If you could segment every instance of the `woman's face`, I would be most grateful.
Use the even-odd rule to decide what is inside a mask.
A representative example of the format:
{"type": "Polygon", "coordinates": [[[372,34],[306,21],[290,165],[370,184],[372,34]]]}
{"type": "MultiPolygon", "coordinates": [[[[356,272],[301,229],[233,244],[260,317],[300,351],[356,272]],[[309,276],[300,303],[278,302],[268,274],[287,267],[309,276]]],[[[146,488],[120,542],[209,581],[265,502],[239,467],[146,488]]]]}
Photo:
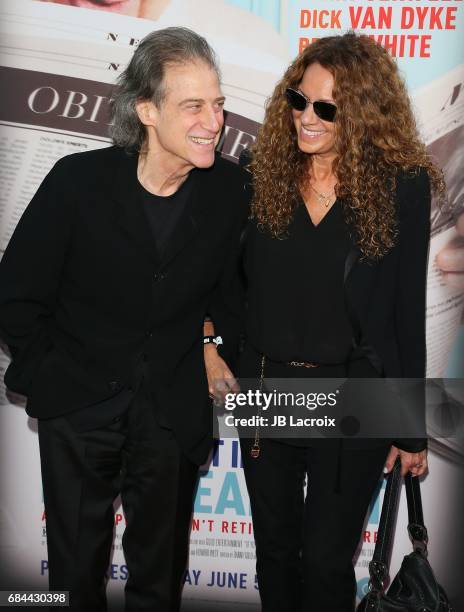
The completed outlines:
{"type": "MultiPolygon", "coordinates": [[[[334,123],[322,120],[314,112],[313,105],[308,103],[304,111],[292,110],[293,119],[298,138],[298,146],[304,153],[328,156],[335,156],[334,123]]],[[[334,102],[333,93],[334,80],[332,74],[318,63],[313,63],[306,69],[298,88],[311,102],[318,101],[334,102]]]]}

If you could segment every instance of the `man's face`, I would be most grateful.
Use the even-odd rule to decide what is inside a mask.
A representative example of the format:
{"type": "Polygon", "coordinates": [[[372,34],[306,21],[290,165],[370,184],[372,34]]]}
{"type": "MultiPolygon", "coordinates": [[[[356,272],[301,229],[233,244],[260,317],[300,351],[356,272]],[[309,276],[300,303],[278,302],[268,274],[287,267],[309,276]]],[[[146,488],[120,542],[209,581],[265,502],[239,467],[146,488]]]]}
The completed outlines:
{"type": "Polygon", "coordinates": [[[214,151],[219,140],[224,121],[223,112],[224,99],[216,72],[203,62],[192,62],[185,64],[174,65],[167,67],[164,80],[165,96],[159,108],[153,106],[153,119],[152,126],[146,126],[149,130],[149,148],[160,154],[169,166],[190,169],[194,167],[203,168],[211,166],[214,162],[214,151]]]}

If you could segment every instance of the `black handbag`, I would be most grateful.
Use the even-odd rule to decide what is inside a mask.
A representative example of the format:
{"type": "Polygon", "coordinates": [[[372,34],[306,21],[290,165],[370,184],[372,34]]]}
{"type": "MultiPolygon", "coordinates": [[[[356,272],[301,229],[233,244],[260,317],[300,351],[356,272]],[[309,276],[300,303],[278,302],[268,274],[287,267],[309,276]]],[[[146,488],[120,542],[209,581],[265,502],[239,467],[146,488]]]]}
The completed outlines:
{"type": "Polygon", "coordinates": [[[427,558],[427,545],[428,541],[427,530],[424,524],[419,479],[408,473],[405,479],[408,510],[408,533],[413,545],[413,552],[404,557],[401,567],[387,591],[385,591],[385,583],[388,577],[389,561],[402,482],[400,462],[398,458],[394,467],[388,476],[376,543],[373,558],[369,565],[369,591],[357,607],[357,612],[453,612],[444,590],[437,581],[427,558]]]}

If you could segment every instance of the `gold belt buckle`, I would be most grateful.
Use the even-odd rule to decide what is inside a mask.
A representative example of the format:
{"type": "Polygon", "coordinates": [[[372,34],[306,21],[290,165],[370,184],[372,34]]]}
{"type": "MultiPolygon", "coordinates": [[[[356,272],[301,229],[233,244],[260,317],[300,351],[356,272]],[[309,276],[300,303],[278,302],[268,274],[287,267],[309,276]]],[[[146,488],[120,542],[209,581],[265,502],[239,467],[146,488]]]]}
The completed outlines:
{"type": "Polygon", "coordinates": [[[319,364],[312,362],[305,362],[291,361],[287,363],[289,364],[288,365],[295,367],[315,368],[317,368],[319,364]]]}

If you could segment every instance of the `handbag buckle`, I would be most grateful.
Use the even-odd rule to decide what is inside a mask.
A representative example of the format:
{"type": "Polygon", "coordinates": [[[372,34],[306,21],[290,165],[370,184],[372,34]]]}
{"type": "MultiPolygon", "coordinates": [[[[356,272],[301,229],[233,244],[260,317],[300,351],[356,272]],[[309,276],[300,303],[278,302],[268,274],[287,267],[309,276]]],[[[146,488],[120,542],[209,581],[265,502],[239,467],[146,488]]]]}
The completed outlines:
{"type": "Polygon", "coordinates": [[[413,545],[413,549],[421,554],[426,557],[428,553],[427,547],[428,541],[428,535],[426,527],[422,525],[413,523],[408,525],[408,530],[409,536],[413,545]]]}
{"type": "Polygon", "coordinates": [[[388,575],[388,570],[387,565],[383,563],[378,561],[371,561],[369,564],[369,572],[370,576],[369,587],[371,591],[378,592],[382,592],[384,589],[384,583],[388,575]]]}

